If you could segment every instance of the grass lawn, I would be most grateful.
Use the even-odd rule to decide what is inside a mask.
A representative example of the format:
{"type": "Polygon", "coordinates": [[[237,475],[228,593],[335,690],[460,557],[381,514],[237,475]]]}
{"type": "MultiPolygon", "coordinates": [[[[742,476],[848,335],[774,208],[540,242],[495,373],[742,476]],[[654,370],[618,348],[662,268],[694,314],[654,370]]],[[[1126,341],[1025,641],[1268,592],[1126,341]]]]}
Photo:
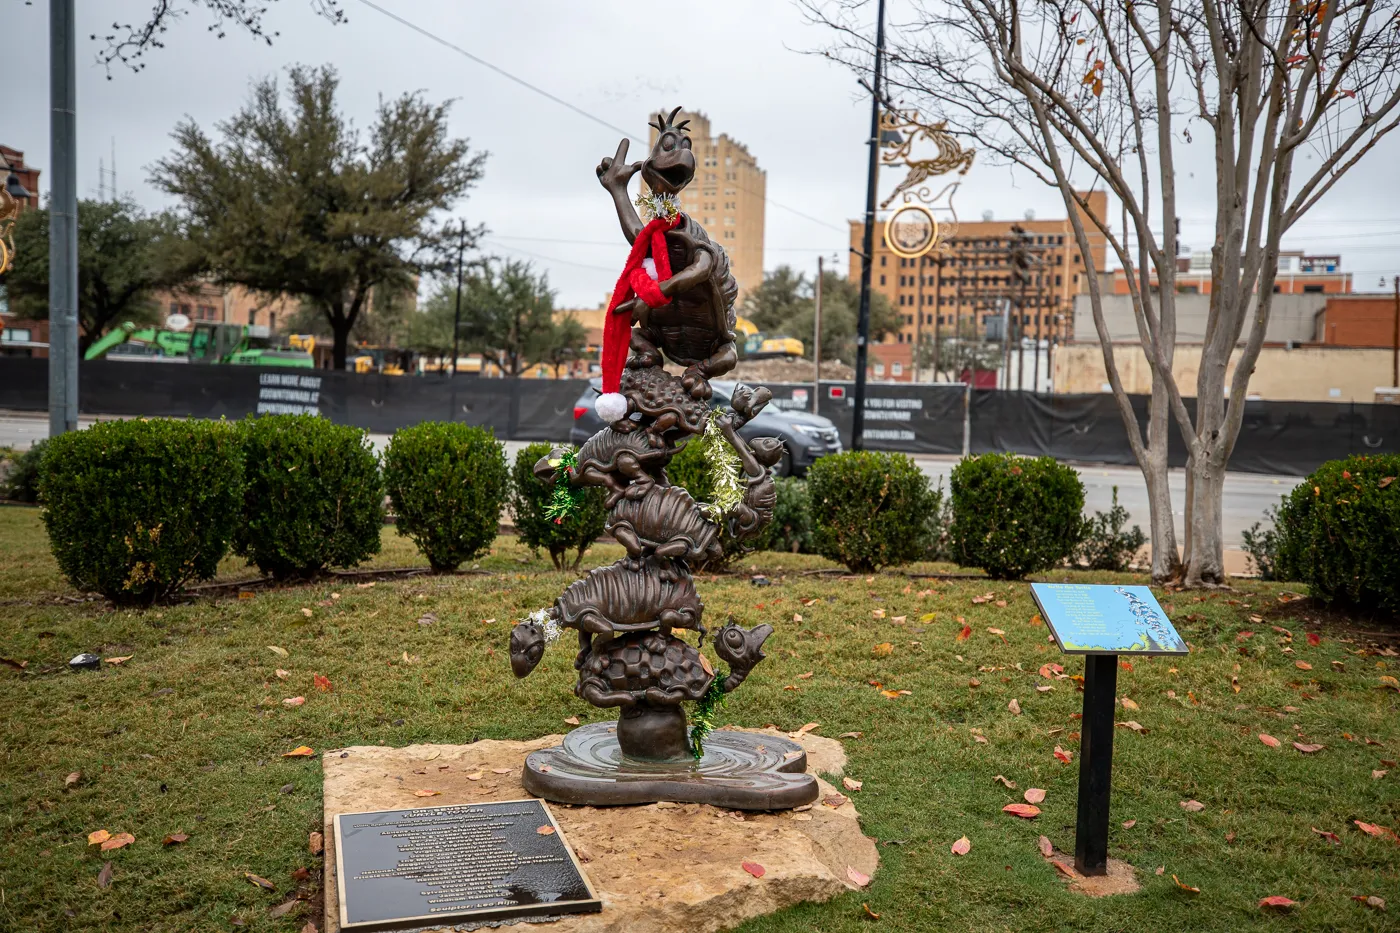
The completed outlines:
{"type": "MultiPolygon", "coordinates": [[[[723,710],[734,724],[794,728],[816,720],[823,735],[862,732],[846,744],[865,831],[880,842],[882,865],[868,890],[750,922],[747,933],[877,930],[1395,930],[1400,914],[1400,843],[1360,832],[1355,819],[1400,831],[1400,769],[1382,762],[1400,757],[1400,694],[1380,679],[1400,673],[1386,637],[1310,624],[1317,611],[1280,585],[1244,582],[1231,594],[1158,594],[1194,649],[1190,657],[1137,661],[1119,672],[1119,694],[1137,704],[1118,713],[1146,731],[1116,730],[1111,854],[1138,867],[1141,893],[1094,901],[1073,895],[1036,850],[1039,834],[1072,850],[1078,760],[1076,683],[1037,675],[1048,661],[1080,674],[1083,664],[1050,646],[1024,584],[914,579],[893,571],[868,577],[803,576],[800,570],[831,566],[818,558],[764,552],[741,563],[767,572],[775,585],[756,588],[745,574],[698,580],[712,629],[731,614],[743,624],[773,623],[767,659],[723,710]],[[1047,790],[1040,818],[1026,822],[1000,811],[1030,786],[1047,790]],[[1290,914],[1268,914],[1255,905],[1267,895],[1285,895],[1301,905],[1290,914]],[[1352,901],[1354,894],[1384,897],[1388,913],[1352,901]],[[948,846],[966,834],[971,853],[951,856],[948,846]],[[913,693],[888,699],[870,681],[913,693]],[[1293,741],[1326,746],[1310,755],[1294,750],[1293,741]],[[1067,766],[1052,754],[1057,744],[1075,755],[1067,766]]],[[[321,827],[319,758],[281,758],[290,748],[527,738],[566,729],[564,717],[612,718],[571,696],[573,650],[553,649],[525,682],[511,677],[506,647],[512,621],[550,602],[570,579],[505,536],[479,564],[485,574],[400,579],[367,586],[339,581],[136,611],[115,611],[68,589],[50,558],[37,510],[0,508],[0,654],[28,666],[0,665],[5,731],[0,787],[0,930],[297,930],[319,917],[319,859],[307,854],[307,836],[321,827]],[[66,659],[84,650],[131,659],[95,672],[70,673],[66,659]],[[85,836],[96,829],[134,834],[134,844],[103,854],[85,836]],[[311,899],[278,918],[269,912],[300,890],[311,899]],[[275,894],[248,883],[245,872],[271,880],[275,894]],[[334,691],[318,692],[312,674],[328,676],[334,691]],[[161,839],[178,831],[189,841],[164,847],[161,839]],[[113,863],[109,887],[98,885],[106,861],[113,863]]],[[[420,563],[410,545],[385,529],[384,567],[420,563]]],[[[599,545],[584,566],[615,560],[621,549],[599,545]]],[[[1055,573],[1052,579],[1129,580],[1130,576],[1055,573]]],[[[226,576],[249,573],[231,560],[226,576]]]]}

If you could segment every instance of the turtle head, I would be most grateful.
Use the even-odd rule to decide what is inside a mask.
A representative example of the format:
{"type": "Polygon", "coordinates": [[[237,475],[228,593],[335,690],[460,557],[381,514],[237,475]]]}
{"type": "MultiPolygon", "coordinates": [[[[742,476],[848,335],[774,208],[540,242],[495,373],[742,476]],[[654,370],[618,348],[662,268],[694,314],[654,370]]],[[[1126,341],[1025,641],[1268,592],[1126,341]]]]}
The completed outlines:
{"type": "Polygon", "coordinates": [[[764,467],[772,466],[780,461],[784,452],[783,442],[779,438],[769,437],[757,437],[748,442],[754,457],[764,467]]]}
{"type": "Polygon", "coordinates": [[[774,630],[772,626],[765,623],[750,630],[746,630],[731,622],[722,627],[716,634],[714,640],[714,649],[719,658],[731,666],[732,670],[745,673],[766,657],[761,647],[774,630]]]}
{"type": "Polygon", "coordinates": [[[563,456],[569,451],[561,447],[556,447],[535,463],[532,469],[533,474],[547,485],[552,485],[555,481],[563,456]]]}
{"type": "Polygon", "coordinates": [[[676,194],[689,184],[695,173],[696,163],[687,129],[688,120],[683,120],[678,124],[673,122],[681,107],[676,107],[669,115],[658,113],[656,121],[650,124],[658,130],[658,137],[647,159],[643,162],[642,171],[643,179],[651,190],[659,194],[676,194]]]}
{"type": "Polygon", "coordinates": [[[543,626],[536,622],[527,620],[516,624],[512,630],[510,640],[510,655],[512,670],[517,678],[523,678],[533,671],[543,656],[547,644],[543,626]]]}

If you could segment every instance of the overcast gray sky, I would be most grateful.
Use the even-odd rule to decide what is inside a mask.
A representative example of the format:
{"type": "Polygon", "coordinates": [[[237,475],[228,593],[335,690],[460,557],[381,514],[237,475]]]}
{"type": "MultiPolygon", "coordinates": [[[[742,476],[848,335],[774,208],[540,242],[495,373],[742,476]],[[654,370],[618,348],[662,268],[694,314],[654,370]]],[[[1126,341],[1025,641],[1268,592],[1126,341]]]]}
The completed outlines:
{"type": "MultiPolygon", "coordinates": [[[[187,114],[206,128],[230,115],[247,97],[250,82],[294,63],[333,64],[342,75],[341,105],[362,126],[370,122],[377,98],[422,89],[431,100],[455,99],[451,128],[490,154],[483,181],[455,213],[489,227],[485,251],[531,259],[548,272],[561,306],[594,307],[611,287],[626,253],[609,200],[594,178],[593,166],[616,148],[619,134],[538,95],[354,0],[342,0],[349,22],[335,27],[313,13],[309,0],[270,3],[267,25],[281,34],[270,48],[233,29],[221,41],[208,32],[209,16],[194,11],[167,35],[167,48],[150,51],[142,73],[112,68],[110,82],[88,35],[148,15],[153,0],[78,0],[78,112],[80,195],[97,195],[99,159],[109,161],[114,139],[119,188],[151,209],[166,203],[147,183],[148,166],[170,150],[170,129],[187,114]]],[[[865,146],[870,107],[850,74],[800,50],[819,48],[829,36],[806,23],[792,0],[718,0],[681,4],[571,0],[375,0],[404,18],[644,140],[649,111],[679,105],[707,112],[715,128],[747,144],[768,174],[765,264],[813,270],[819,253],[845,264],[847,221],[863,211],[865,146]]],[[[1377,291],[1380,277],[1400,272],[1400,183],[1396,182],[1400,140],[1391,137],[1296,227],[1284,247],[1341,253],[1359,291],[1377,291]]],[[[4,3],[8,86],[0,98],[0,142],[19,149],[49,177],[48,3],[4,3]]],[[[958,203],[961,216],[1021,217],[1029,207],[1044,218],[1064,216],[1059,196],[1030,179],[979,162],[964,180],[958,203]]],[[[1201,249],[1210,246],[1211,179],[1201,132],[1180,173],[1184,241],[1201,249]]],[[[891,19],[898,17],[902,0],[892,0],[891,19]]]]}

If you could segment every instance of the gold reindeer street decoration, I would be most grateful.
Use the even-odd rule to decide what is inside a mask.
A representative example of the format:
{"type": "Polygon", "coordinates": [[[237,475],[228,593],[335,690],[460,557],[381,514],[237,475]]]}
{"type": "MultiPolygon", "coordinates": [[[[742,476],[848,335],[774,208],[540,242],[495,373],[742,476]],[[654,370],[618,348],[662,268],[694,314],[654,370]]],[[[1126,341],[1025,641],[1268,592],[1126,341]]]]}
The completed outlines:
{"type": "Polygon", "coordinates": [[[928,179],[957,170],[959,175],[965,175],[974,162],[975,150],[965,148],[946,130],[946,120],[931,125],[919,123],[917,111],[910,111],[907,116],[896,111],[887,111],[881,118],[882,138],[885,131],[894,131],[902,135],[898,144],[883,154],[882,161],[889,166],[903,161],[908,167],[908,174],[881,205],[884,210],[903,193],[907,202],[911,193],[927,204],[937,200],[937,196],[929,198],[929,188],[923,185],[928,179]],[[920,139],[932,142],[938,147],[937,155],[927,159],[914,159],[910,157],[913,146],[920,139]]]}

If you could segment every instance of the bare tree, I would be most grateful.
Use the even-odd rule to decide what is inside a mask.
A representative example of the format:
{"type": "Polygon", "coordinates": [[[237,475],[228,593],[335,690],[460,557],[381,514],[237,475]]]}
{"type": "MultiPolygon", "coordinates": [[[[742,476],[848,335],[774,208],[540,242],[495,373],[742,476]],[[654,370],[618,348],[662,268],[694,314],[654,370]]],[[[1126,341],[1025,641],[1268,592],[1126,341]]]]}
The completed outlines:
{"type": "MultiPolygon", "coordinates": [[[[1400,121],[1400,0],[915,0],[914,18],[893,28],[888,79],[892,97],[908,98],[978,144],[979,157],[1018,167],[1061,192],[1085,264],[1090,302],[1109,380],[1149,494],[1154,580],[1182,579],[1191,586],[1223,583],[1222,495],[1224,475],[1244,414],[1243,400],[1269,321],[1281,237],[1400,121]],[[1215,204],[1211,301],[1192,413],[1171,371],[1176,341],[1177,176],[1173,153],[1203,126],[1214,143],[1215,204]],[[1094,246],[1102,244],[1126,273],[1143,350],[1154,376],[1145,430],[1123,388],[1105,323],[1094,246]],[[1188,449],[1184,555],[1179,559],[1167,477],[1167,438],[1174,420],[1188,449]],[[1108,191],[1121,210],[1117,227],[1090,207],[1089,190],[1108,191]]],[[[824,54],[865,74],[874,51],[860,18],[863,0],[800,0],[812,18],[835,29],[839,38],[824,54]]]]}

